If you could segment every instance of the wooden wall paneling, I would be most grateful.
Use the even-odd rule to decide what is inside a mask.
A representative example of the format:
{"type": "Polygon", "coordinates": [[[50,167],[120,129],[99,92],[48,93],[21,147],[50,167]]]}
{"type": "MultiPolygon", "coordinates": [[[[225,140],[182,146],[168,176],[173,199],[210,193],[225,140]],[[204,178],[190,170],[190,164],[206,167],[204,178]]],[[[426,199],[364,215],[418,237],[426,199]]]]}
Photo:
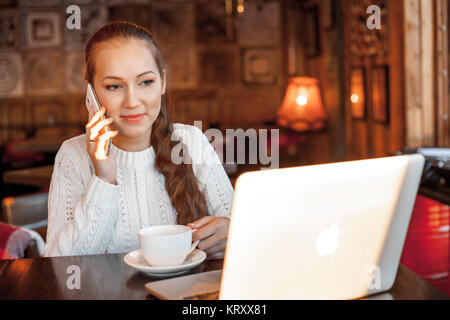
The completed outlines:
{"type": "Polygon", "coordinates": [[[65,106],[64,102],[59,99],[51,98],[46,99],[42,98],[40,99],[33,99],[32,104],[33,120],[33,125],[36,127],[44,126],[42,127],[64,124],[65,120],[65,113],[64,106],[65,106]]]}
{"type": "Polygon", "coordinates": [[[2,145],[8,142],[9,138],[9,131],[7,127],[8,121],[8,107],[5,100],[0,100],[0,145],[2,145]]]}
{"type": "Polygon", "coordinates": [[[330,142],[328,131],[322,131],[320,132],[315,132],[305,133],[299,134],[299,138],[298,165],[307,165],[329,163],[331,159],[329,140],[330,142]]]}
{"type": "MultiPolygon", "coordinates": [[[[288,4],[289,4],[287,0],[282,0],[280,5],[279,16],[280,21],[285,21],[285,23],[279,23],[280,27],[280,49],[279,53],[280,69],[279,78],[277,82],[279,84],[278,91],[281,93],[277,96],[281,96],[279,103],[281,104],[290,73],[290,66],[292,72],[292,67],[289,60],[290,56],[288,51],[289,49],[289,43],[291,40],[290,36],[291,30],[290,20],[289,17],[293,17],[288,13],[288,4]]],[[[276,112],[279,106],[279,105],[274,106],[276,112]]],[[[295,65],[294,66],[294,72],[295,70],[295,65]]],[[[295,63],[295,58],[294,60],[294,65],[295,63]]]]}
{"type": "Polygon", "coordinates": [[[435,89],[434,46],[434,17],[433,13],[435,1],[421,0],[421,17],[422,33],[421,38],[422,66],[422,99],[423,131],[422,144],[426,146],[435,146],[435,125],[434,121],[435,117],[435,89]]]}
{"type": "Polygon", "coordinates": [[[344,116],[341,111],[340,87],[339,78],[339,67],[332,63],[338,63],[337,42],[342,40],[338,38],[338,33],[336,29],[333,30],[326,27],[323,20],[323,5],[322,1],[316,0],[309,0],[301,3],[301,10],[300,19],[297,23],[297,32],[298,44],[300,48],[299,53],[296,57],[298,74],[301,76],[310,76],[318,79],[324,104],[328,118],[326,131],[323,133],[308,135],[307,151],[311,154],[308,158],[309,163],[322,163],[334,161],[345,160],[345,142],[341,140],[340,131],[345,129],[339,124],[343,121],[339,119],[344,116]],[[317,8],[319,31],[317,38],[320,41],[318,47],[320,50],[318,56],[308,56],[305,46],[305,37],[304,32],[308,31],[304,28],[305,22],[305,16],[304,12],[312,8],[317,8]]]}
{"type": "Polygon", "coordinates": [[[343,70],[344,76],[343,87],[344,85],[343,93],[344,93],[342,98],[344,102],[345,132],[345,137],[347,152],[346,156],[348,160],[356,159],[355,154],[356,150],[354,144],[351,142],[355,140],[352,137],[351,116],[351,107],[349,98],[350,86],[350,73],[349,52],[348,47],[349,41],[349,35],[348,31],[349,27],[348,14],[349,16],[348,9],[349,5],[348,0],[344,0],[340,2],[340,7],[339,9],[342,14],[342,20],[343,36],[344,48],[346,48],[343,53],[343,70]]]}
{"type": "MultiPolygon", "coordinates": [[[[343,15],[344,53],[343,52],[344,76],[344,96],[343,96],[345,107],[345,127],[346,133],[347,159],[352,160],[366,158],[369,153],[369,137],[370,133],[367,126],[367,120],[353,119],[351,109],[351,104],[350,97],[351,93],[350,78],[352,67],[364,67],[364,62],[361,58],[352,56],[349,49],[350,39],[350,25],[349,21],[351,13],[349,9],[351,0],[345,0],[341,2],[341,11],[343,15]]],[[[367,76],[365,76],[365,88],[367,88],[367,76]]],[[[366,103],[369,97],[365,94],[366,103]]],[[[368,112],[368,108],[366,108],[366,113],[368,112]]],[[[364,71],[367,75],[367,70],[364,71]]]]}
{"type": "Polygon", "coordinates": [[[88,113],[85,104],[85,94],[71,94],[63,101],[65,105],[62,105],[64,112],[64,121],[62,125],[62,133],[66,137],[73,137],[85,133],[85,126],[88,121],[88,113]]]}
{"type": "MultiPolygon", "coordinates": [[[[338,42],[337,45],[338,72],[339,92],[340,97],[339,102],[340,104],[338,112],[340,116],[338,121],[339,125],[338,134],[336,138],[340,142],[338,161],[343,161],[348,159],[347,152],[348,147],[346,143],[346,120],[345,113],[346,115],[345,92],[345,65],[344,61],[345,53],[345,45],[344,36],[345,32],[344,23],[344,14],[341,9],[341,0],[334,0],[334,8],[337,33],[336,36],[338,42]]],[[[332,139],[332,144],[335,144],[332,139]]]]}
{"type": "Polygon", "coordinates": [[[364,65],[367,71],[366,82],[366,89],[367,95],[366,99],[368,100],[367,107],[367,117],[366,126],[368,135],[367,148],[367,153],[364,158],[376,157],[383,152],[384,145],[383,140],[383,127],[378,123],[374,121],[373,103],[372,82],[372,73],[374,65],[373,59],[364,58],[364,65]]]}
{"type": "Polygon", "coordinates": [[[404,50],[405,62],[405,99],[407,127],[406,126],[407,138],[406,144],[411,147],[428,146],[434,145],[435,139],[434,114],[435,105],[434,107],[435,100],[433,96],[434,92],[434,60],[433,52],[434,48],[433,19],[433,8],[434,2],[426,0],[404,0],[404,14],[405,19],[404,24],[405,31],[404,36],[404,46],[409,50],[404,50]]]}
{"type": "Polygon", "coordinates": [[[23,129],[30,127],[30,118],[27,112],[27,103],[25,99],[17,98],[8,99],[2,100],[1,107],[0,116],[1,118],[0,123],[0,127],[14,128],[23,129]]]}
{"type": "Polygon", "coordinates": [[[85,95],[70,95],[66,101],[65,105],[63,106],[64,112],[64,122],[69,125],[75,125],[86,124],[88,120],[88,113],[85,104],[85,95]]]}
{"type": "Polygon", "coordinates": [[[389,85],[390,107],[388,136],[385,138],[387,154],[394,154],[405,146],[406,138],[405,98],[404,85],[404,58],[403,54],[404,50],[403,33],[403,5],[402,1],[390,1],[389,18],[389,26],[398,25],[390,34],[389,44],[391,51],[389,67],[389,85]]]}
{"type": "Polygon", "coordinates": [[[436,78],[437,83],[436,88],[436,123],[437,147],[450,147],[450,134],[449,117],[450,113],[449,96],[448,65],[449,50],[448,43],[448,24],[448,11],[450,8],[448,4],[448,0],[436,0],[436,7],[435,17],[436,25],[436,59],[436,78]]]}
{"type": "Polygon", "coordinates": [[[23,128],[27,127],[29,123],[28,124],[26,105],[22,102],[24,101],[16,101],[12,102],[11,100],[12,104],[11,102],[8,109],[9,117],[9,126],[15,127],[19,127],[23,128]]]}
{"type": "Polygon", "coordinates": [[[373,140],[374,144],[371,156],[377,157],[381,157],[385,155],[385,141],[386,131],[383,125],[374,123],[372,127],[373,135],[373,140]]]}
{"type": "MultiPolygon", "coordinates": [[[[297,57],[296,53],[299,49],[297,45],[296,37],[298,32],[297,30],[298,26],[298,19],[299,11],[297,7],[293,5],[293,1],[283,0],[281,13],[282,17],[286,23],[286,29],[285,33],[286,41],[286,50],[282,54],[282,59],[286,59],[287,65],[287,77],[290,77],[298,75],[297,61],[297,57]]],[[[284,80],[283,75],[281,80],[284,80]]],[[[282,38],[284,37],[282,34],[282,38]]],[[[283,81],[283,85],[285,84],[283,81]]]]}
{"type": "Polygon", "coordinates": [[[8,124],[8,118],[9,120],[8,113],[8,105],[7,100],[0,100],[0,127],[6,127],[8,124]]]}
{"type": "MultiPolygon", "coordinates": [[[[362,5],[354,0],[344,0],[341,7],[344,18],[344,86],[344,100],[345,98],[347,147],[349,151],[348,158],[354,159],[387,156],[393,154],[404,146],[404,105],[403,82],[402,74],[403,70],[402,58],[403,46],[401,42],[402,36],[402,3],[398,1],[385,1],[388,20],[384,21],[382,15],[381,28],[385,28],[385,32],[380,34],[388,40],[376,40],[366,43],[360,37],[372,38],[374,30],[370,30],[361,25],[361,29],[353,35],[351,34],[353,29],[351,19],[356,17],[351,14],[357,14],[362,17],[369,16],[365,13],[357,12],[350,10],[355,5],[362,5]],[[374,118],[372,84],[372,73],[373,69],[385,65],[389,69],[387,81],[389,86],[388,113],[386,122],[381,122],[374,118]],[[350,84],[350,70],[355,67],[361,67],[365,69],[366,75],[365,79],[366,97],[366,119],[355,119],[351,117],[350,84]],[[351,50],[352,41],[364,43],[367,47],[361,48],[362,52],[351,50]]],[[[359,48],[359,44],[355,47],[353,43],[353,48],[359,48]]]]}
{"type": "Polygon", "coordinates": [[[354,133],[355,135],[359,136],[360,140],[359,139],[360,158],[367,158],[370,156],[371,152],[371,144],[369,143],[372,133],[372,132],[369,127],[365,123],[360,121],[358,124],[354,133]]]}
{"type": "Polygon", "coordinates": [[[369,136],[368,128],[367,124],[362,121],[356,121],[353,126],[354,130],[352,132],[353,137],[352,141],[354,153],[353,156],[357,158],[367,158],[369,155],[369,142],[368,144],[369,136]]]}
{"type": "Polygon", "coordinates": [[[405,101],[406,105],[407,133],[407,144],[412,147],[415,146],[419,146],[421,143],[422,121],[420,111],[421,107],[420,94],[420,64],[418,63],[420,58],[420,46],[419,29],[420,25],[419,6],[419,0],[405,0],[405,47],[407,46],[409,50],[405,50],[405,101]]]}
{"type": "Polygon", "coordinates": [[[342,91],[343,83],[343,70],[342,66],[343,52],[344,49],[342,40],[343,32],[341,25],[342,17],[339,9],[337,11],[338,2],[331,0],[320,4],[322,4],[322,20],[321,25],[325,30],[324,53],[325,57],[324,61],[326,74],[325,83],[321,84],[323,92],[323,99],[326,107],[328,119],[327,124],[327,130],[329,134],[330,153],[333,161],[342,161],[346,159],[345,128],[345,110],[342,91]]]}
{"type": "Polygon", "coordinates": [[[10,128],[9,131],[8,137],[9,141],[12,140],[24,139],[26,135],[26,130],[18,128],[10,128]]]}

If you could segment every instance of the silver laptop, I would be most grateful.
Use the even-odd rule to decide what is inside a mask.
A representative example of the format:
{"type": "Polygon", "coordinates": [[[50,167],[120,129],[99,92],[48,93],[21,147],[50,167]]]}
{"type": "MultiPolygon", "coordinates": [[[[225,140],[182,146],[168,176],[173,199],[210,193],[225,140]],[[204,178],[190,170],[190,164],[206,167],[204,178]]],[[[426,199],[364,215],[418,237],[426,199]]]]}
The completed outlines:
{"type": "Polygon", "coordinates": [[[159,299],[210,299],[216,290],[220,299],[354,299],[389,290],[394,282],[424,164],[423,155],[409,155],[299,167],[248,172],[241,175],[236,182],[229,233],[223,271],[213,271],[147,283],[145,288],[159,299]]]}

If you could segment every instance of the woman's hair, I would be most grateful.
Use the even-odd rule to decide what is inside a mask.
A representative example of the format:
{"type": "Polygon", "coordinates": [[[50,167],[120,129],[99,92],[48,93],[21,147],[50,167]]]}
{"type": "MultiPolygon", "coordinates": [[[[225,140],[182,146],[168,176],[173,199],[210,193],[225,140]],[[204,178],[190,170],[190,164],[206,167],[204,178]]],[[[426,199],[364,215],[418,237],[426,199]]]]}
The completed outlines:
{"type": "MultiPolygon", "coordinates": [[[[205,197],[198,187],[198,181],[193,171],[191,164],[187,163],[175,164],[171,159],[171,152],[173,147],[180,142],[171,140],[171,136],[173,131],[173,124],[170,119],[167,108],[169,107],[169,98],[167,89],[161,100],[161,109],[159,114],[152,126],[151,143],[155,151],[155,169],[165,177],[165,187],[170,197],[171,202],[177,213],[177,224],[187,224],[207,215],[207,206],[205,197]]],[[[161,79],[163,74],[162,70],[167,69],[156,42],[151,32],[145,28],[132,23],[119,21],[110,23],[105,25],[96,32],[90,39],[87,44],[85,53],[86,65],[85,77],[88,82],[92,82],[95,71],[95,49],[98,44],[117,38],[137,39],[146,41],[155,60],[161,79]]],[[[181,154],[185,160],[188,155],[181,154]]]]}

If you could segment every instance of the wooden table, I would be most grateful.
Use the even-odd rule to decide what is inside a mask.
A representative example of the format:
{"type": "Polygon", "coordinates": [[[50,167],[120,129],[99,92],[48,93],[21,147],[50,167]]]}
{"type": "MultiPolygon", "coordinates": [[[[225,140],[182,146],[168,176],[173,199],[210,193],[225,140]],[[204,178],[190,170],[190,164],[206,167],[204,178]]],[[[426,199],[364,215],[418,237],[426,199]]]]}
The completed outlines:
{"type": "Polygon", "coordinates": [[[3,179],[4,183],[21,184],[26,185],[30,185],[40,187],[44,189],[50,186],[51,178],[53,171],[53,165],[44,166],[31,168],[5,171],[3,174],[3,179]]]}
{"type": "MultiPolygon", "coordinates": [[[[144,288],[145,283],[156,280],[147,277],[134,270],[123,262],[124,254],[99,255],[63,257],[8,260],[0,260],[0,299],[117,299],[132,300],[153,299],[144,288]],[[69,290],[65,284],[71,273],[66,273],[67,268],[72,265],[80,266],[81,282],[81,290],[74,289],[69,290]]],[[[447,295],[441,292],[426,281],[402,265],[400,265],[394,286],[389,292],[370,297],[372,299],[450,299],[447,295]]],[[[192,270],[192,273],[222,269],[223,260],[208,260],[192,270]]]]}

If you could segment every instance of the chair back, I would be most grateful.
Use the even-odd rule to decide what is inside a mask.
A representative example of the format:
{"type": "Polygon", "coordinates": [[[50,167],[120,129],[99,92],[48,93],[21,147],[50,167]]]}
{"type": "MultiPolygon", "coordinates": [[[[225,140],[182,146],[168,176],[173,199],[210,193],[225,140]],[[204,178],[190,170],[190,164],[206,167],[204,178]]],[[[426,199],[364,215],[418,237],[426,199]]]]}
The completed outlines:
{"type": "Polygon", "coordinates": [[[41,192],[30,194],[3,198],[1,205],[2,209],[0,215],[0,220],[8,224],[35,230],[47,226],[48,212],[48,192],[41,192]]]}

